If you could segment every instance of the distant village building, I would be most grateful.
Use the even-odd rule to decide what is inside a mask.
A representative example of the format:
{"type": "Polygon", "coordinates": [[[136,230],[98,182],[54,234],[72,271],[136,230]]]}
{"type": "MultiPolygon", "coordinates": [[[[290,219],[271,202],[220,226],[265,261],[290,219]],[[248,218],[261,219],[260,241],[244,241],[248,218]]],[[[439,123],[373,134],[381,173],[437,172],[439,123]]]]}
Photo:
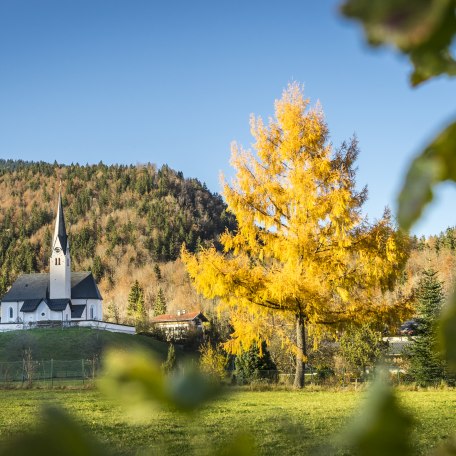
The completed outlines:
{"type": "Polygon", "coordinates": [[[92,272],[72,272],[69,242],[65,224],[61,195],[59,192],[58,207],[50,259],[50,273],[37,273],[21,275],[13,284],[7,293],[2,297],[0,305],[0,331],[50,325],[54,323],[82,326],[99,327],[109,330],[134,333],[134,327],[113,324],[103,322],[103,309],[102,298],[92,272]]]}
{"type": "Polygon", "coordinates": [[[151,320],[154,326],[163,332],[167,340],[176,340],[174,341],[184,340],[192,336],[201,337],[203,336],[203,323],[209,321],[200,311],[186,312],[185,310],[181,310],[174,314],[167,314],[155,316],[151,320]]]}

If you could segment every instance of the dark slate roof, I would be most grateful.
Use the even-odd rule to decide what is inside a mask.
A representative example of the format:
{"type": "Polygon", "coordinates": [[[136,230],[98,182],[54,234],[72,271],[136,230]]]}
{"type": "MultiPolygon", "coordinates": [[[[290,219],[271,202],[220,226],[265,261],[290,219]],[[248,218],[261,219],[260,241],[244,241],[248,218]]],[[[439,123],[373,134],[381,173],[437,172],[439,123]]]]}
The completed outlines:
{"type": "MultiPolygon", "coordinates": [[[[49,273],[22,274],[13,284],[9,291],[2,297],[2,302],[45,300],[49,300],[49,273]]],[[[91,272],[72,272],[71,277],[71,295],[72,299],[102,299],[94,278],[91,272]]]]}
{"type": "Polygon", "coordinates": [[[2,302],[21,301],[38,300],[42,300],[47,298],[49,294],[49,274],[43,273],[36,274],[30,274],[22,275],[15,281],[10,289],[2,298],[2,302]]]}
{"type": "Polygon", "coordinates": [[[93,276],[91,272],[71,272],[71,295],[72,299],[103,299],[98,289],[98,287],[93,276]]]}
{"type": "Polygon", "coordinates": [[[46,298],[48,299],[35,299],[25,300],[20,310],[22,312],[34,312],[38,307],[40,303],[44,301],[46,303],[50,310],[55,311],[61,311],[66,310],[67,305],[72,302],[68,299],[52,299],[46,298]]]}
{"type": "Polygon", "coordinates": [[[65,310],[68,304],[71,304],[71,301],[68,299],[47,299],[46,301],[49,308],[53,311],[61,311],[65,310]]]}
{"type": "Polygon", "coordinates": [[[81,318],[86,305],[71,305],[71,318],[81,318]]]}
{"type": "Polygon", "coordinates": [[[30,300],[25,300],[20,310],[22,312],[34,312],[42,301],[44,300],[42,299],[28,299],[30,300]]]}
{"type": "Polygon", "coordinates": [[[58,213],[56,223],[56,229],[57,233],[63,252],[66,252],[67,246],[67,242],[68,238],[66,230],[63,209],[61,197],[61,194],[59,193],[58,209],[58,213]]]}

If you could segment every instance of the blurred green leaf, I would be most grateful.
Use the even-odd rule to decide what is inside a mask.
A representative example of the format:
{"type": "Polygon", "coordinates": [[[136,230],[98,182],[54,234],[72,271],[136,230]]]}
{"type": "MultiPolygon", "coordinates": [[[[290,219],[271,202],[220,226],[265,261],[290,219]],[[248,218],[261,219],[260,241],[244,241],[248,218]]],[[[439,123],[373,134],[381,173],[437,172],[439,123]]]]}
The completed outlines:
{"type": "Polygon", "coordinates": [[[368,41],[375,45],[386,43],[392,44],[403,50],[409,50],[419,46],[428,41],[437,28],[441,25],[449,8],[453,4],[453,0],[413,0],[348,0],[342,7],[342,12],[347,16],[363,22],[368,41]]]}
{"type": "Polygon", "coordinates": [[[453,438],[446,441],[442,445],[437,448],[437,450],[432,453],[432,456],[456,456],[456,439],[454,438],[453,438]]]}
{"type": "Polygon", "coordinates": [[[407,456],[413,454],[410,439],[410,435],[413,422],[411,416],[401,408],[391,387],[379,376],[372,387],[367,401],[361,413],[346,436],[348,446],[354,450],[358,456],[407,456]]]}
{"type": "Polygon", "coordinates": [[[137,406],[144,408],[144,403],[157,403],[163,405],[175,407],[178,411],[189,412],[203,406],[205,402],[211,400],[220,395],[221,390],[219,385],[215,383],[191,366],[187,367],[181,372],[174,372],[167,376],[163,373],[159,362],[148,354],[136,351],[129,353],[108,353],[105,359],[105,372],[99,383],[100,388],[109,395],[118,400],[131,409],[137,406]]]}
{"type": "Polygon", "coordinates": [[[1,447],[0,456],[28,456],[31,454],[38,456],[47,456],[51,455],[68,456],[102,456],[110,454],[90,434],[60,409],[56,408],[44,408],[42,416],[39,426],[34,430],[22,433],[1,447]]]}
{"type": "Polygon", "coordinates": [[[456,75],[456,62],[452,56],[450,47],[456,31],[456,0],[349,0],[342,7],[343,14],[359,21],[363,24],[367,39],[372,45],[391,44],[406,54],[410,54],[411,61],[415,68],[411,78],[412,85],[416,85],[430,78],[441,74],[456,75]]]}
{"type": "Polygon", "coordinates": [[[442,316],[440,325],[442,342],[449,368],[456,373],[456,291],[452,296],[442,316]]]}
{"type": "Polygon", "coordinates": [[[253,439],[251,435],[246,433],[243,433],[233,436],[223,447],[210,453],[214,456],[254,456],[258,453],[255,447],[253,439]]]}
{"type": "Polygon", "coordinates": [[[423,153],[413,161],[407,174],[404,186],[398,198],[398,220],[401,227],[408,230],[420,216],[424,208],[433,198],[433,187],[440,182],[447,180],[451,180],[456,181],[456,122],[449,126],[442,132],[435,139],[431,144],[427,146],[423,153]]]}

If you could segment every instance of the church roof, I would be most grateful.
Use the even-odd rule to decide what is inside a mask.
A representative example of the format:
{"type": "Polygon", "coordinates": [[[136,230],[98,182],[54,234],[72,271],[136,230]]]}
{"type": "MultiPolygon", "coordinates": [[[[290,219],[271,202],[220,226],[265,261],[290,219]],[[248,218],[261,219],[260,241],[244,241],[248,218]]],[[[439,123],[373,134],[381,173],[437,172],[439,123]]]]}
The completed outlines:
{"type": "Polygon", "coordinates": [[[34,312],[38,307],[40,303],[44,301],[46,303],[50,310],[55,311],[61,311],[65,310],[68,304],[71,303],[69,299],[51,299],[48,298],[44,299],[35,299],[25,300],[21,307],[20,312],[34,312]]]}
{"type": "Polygon", "coordinates": [[[71,305],[71,318],[81,318],[84,310],[86,307],[86,305],[71,305]]]}
{"type": "Polygon", "coordinates": [[[70,305],[71,303],[72,302],[68,299],[47,299],[46,301],[49,308],[53,311],[61,311],[65,310],[69,303],[70,305]]]}
{"type": "Polygon", "coordinates": [[[41,299],[28,299],[30,300],[25,300],[20,310],[22,312],[34,312],[42,301],[44,301],[41,299]]]}
{"type": "Polygon", "coordinates": [[[63,252],[66,252],[68,236],[67,235],[65,223],[62,203],[61,194],[59,193],[58,207],[58,211],[57,216],[55,228],[54,241],[58,238],[63,252]]]}
{"type": "Polygon", "coordinates": [[[71,272],[71,299],[102,299],[100,292],[93,276],[92,272],[88,271],[89,272],[71,272]]]}
{"type": "MultiPolygon", "coordinates": [[[[34,273],[21,275],[13,284],[7,293],[2,297],[2,302],[11,302],[20,301],[29,302],[26,307],[35,305],[35,300],[40,301],[36,304],[36,308],[41,300],[45,300],[49,303],[51,301],[63,301],[61,300],[49,300],[49,284],[50,282],[49,273],[34,273]]],[[[71,299],[101,299],[102,298],[92,273],[90,272],[72,272],[71,277],[71,299]]],[[[64,304],[55,304],[56,307],[64,304]]]]}

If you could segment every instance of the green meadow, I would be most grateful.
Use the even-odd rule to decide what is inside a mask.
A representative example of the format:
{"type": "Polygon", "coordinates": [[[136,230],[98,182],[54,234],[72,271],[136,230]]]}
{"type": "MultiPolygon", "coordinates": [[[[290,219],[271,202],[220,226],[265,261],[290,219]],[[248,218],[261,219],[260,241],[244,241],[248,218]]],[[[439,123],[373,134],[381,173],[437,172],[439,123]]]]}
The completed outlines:
{"type": "MultiPolygon", "coordinates": [[[[335,438],[347,427],[362,405],[366,395],[364,391],[260,391],[236,390],[231,394],[203,407],[198,413],[191,415],[180,415],[170,410],[149,409],[147,416],[130,416],[122,407],[103,396],[95,389],[77,390],[64,389],[46,390],[19,390],[0,390],[0,441],[32,428],[39,420],[39,410],[44,403],[63,407],[85,428],[111,449],[113,454],[136,454],[144,451],[148,454],[158,453],[176,455],[189,454],[189,448],[193,448],[195,454],[205,454],[209,449],[221,447],[240,433],[251,434],[260,455],[345,454],[343,449],[335,438]]],[[[425,454],[456,432],[456,392],[449,390],[405,391],[398,393],[400,400],[415,418],[412,440],[418,454],[425,454]]]]}

